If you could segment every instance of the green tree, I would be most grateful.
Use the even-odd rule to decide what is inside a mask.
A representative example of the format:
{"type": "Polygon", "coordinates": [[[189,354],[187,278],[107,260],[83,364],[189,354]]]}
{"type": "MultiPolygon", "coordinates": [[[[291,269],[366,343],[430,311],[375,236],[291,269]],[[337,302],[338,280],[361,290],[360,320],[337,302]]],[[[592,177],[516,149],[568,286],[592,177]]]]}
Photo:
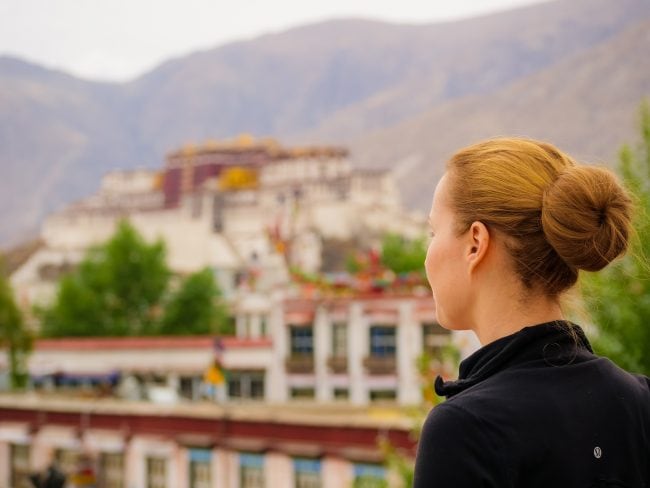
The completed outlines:
{"type": "Polygon", "coordinates": [[[219,302],[221,291],[215,281],[211,270],[207,268],[190,275],[185,278],[178,289],[166,303],[159,330],[160,334],[177,335],[210,334],[218,334],[233,333],[228,329],[229,325],[228,315],[224,306],[219,302]]]}
{"type": "Polygon", "coordinates": [[[28,379],[27,363],[27,359],[32,346],[32,338],[25,326],[22,314],[15,302],[13,292],[6,276],[0,269],[0,347],[6,348],[9,361],[9,366],[10,382],[13,389],[26,387],[28,379]]]}
{"type": "Polygon", "coordinates": [[[423,273],[424,261],[426,256],[427,244],[425,238],[421,238],[410,240],[403,237],[397,234],[386,234],[382,240],[381,261],[383,265],[397,274],[401,274],[413,272],[423,273]]]}
{"type": "Polygon", "coordinates": [[[61,280],[56,300],[50,308],[41,311],[42,325],[42,334],[46,336],[109,336],[142,335],[154,333],[156,328],[157,311],[168,285],[170,273],[165,261],[166,254],[164,244],[160,241],[149,245],[125,219],[119,223],[115,235],[105,244],[91,248],[78,268],[72,273],[61,280]]]}
{"type": "Polygon", "coordinates": [[[631,249],[626,256],[599,273],[585,275],[582,281],[582,286],[585,302],[599,333],[594,339],[594,346],[599,353],[609,357],[623,368],[634,372],[650,375],[650,285],[647,256],[650,256],[650,108],[647,101],[643,101],[640,110],[640,119],[641,141],[633,148],[624,144],[619,153],[619,171],[624,183],[635,198],[637,207],[634,224],[636,232],[632,239],[631,249]]]}

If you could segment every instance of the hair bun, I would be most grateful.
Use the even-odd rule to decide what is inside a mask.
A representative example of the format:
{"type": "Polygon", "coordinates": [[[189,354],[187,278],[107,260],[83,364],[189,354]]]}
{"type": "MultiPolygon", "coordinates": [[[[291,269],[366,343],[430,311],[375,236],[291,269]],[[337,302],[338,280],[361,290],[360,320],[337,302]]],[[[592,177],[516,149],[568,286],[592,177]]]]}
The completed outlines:
{"type": "Polygon", "coordinates": [[[544,233],[548,242],[565,262],[574,268],[597,272],[627,250],[631,226],[631,199],[612,172],[606,169],[590,166],[570,166],[563,171],[544,193],[541,216],[544,233]]]}

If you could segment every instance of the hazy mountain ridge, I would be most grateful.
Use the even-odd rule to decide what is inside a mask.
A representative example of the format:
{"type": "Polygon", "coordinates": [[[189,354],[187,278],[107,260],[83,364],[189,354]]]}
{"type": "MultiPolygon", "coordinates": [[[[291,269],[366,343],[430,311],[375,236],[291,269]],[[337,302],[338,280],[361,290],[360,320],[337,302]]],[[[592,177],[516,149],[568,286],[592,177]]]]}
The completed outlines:
{"type": "Polygon", "coordinates": [[[398,173],[403,196],[409,205],[423,210],[428,208],[435,183],[444,170],[444,163],[454,151],[479,139],[504,135],[515,135],[550,140],[583,162],[614,165],[620,145],[637,137],[637,110],[642,97],[650,97],[650,68],[647,62],[647,54],[650,50],[650,18],[634,24],[614,38],[561,61],[545,70],[515,82],[487,96],[472,95],[444,103],[415,118],[359,138],[350,145],[358,164],[381,167],[392,167],[407,163],[398,173]]]}
{"type": "MultiPolygon", "coordinates": [[[[585,63],[590,64],[588,52],[597,45],[606,52],[608,43],[633,24],[650,17],[650,3],[645,0],[563,0],[458,22],[415,26],[356,20],[328,21],[217,48],[167,62],[131,83],[119,84],[89,82],[13,59],[0,58],[0,160],[5,180],[0,202],[4,210],[0,231],[0,243],[17,240],[22,232],[34,230],[39,220],[54,208],[93,191],[107,169],[162,165],[163,154],[183,143],[231,136],[241,132],[274,136],[283,141],[351,143],[360,162],[386,166],[405,160],[401,178],[406,182],[420,159],[440,154],[452,141],[470,137],[450,134],[440,145],[418,139],[417,124],[431,123],[434,112],[455,120],[469,107],[483,107],[481,100],[490,100],[519,81],[524,83],[568,58],[585,54],[585,63]],[[386,134],[402,131],[399,142],[388,147],[385,138],[367,133],[388,128],[386,134]],[[411,135],[398,127],[410,127],[411,135]]],[[[534,98],[544,106],[525,105],[528,111],[550,110],[539,97],[534,98]]],[[[421,207],[421,202],[406,195],[410,203],[421,207]]],[[[641,86],[627,91],[636,98],[641,86]]],[[[648,71],[647,63],[639,63],[636,69],[648,71]]],[[[553,84],[552,76],[535,82],[553,84]]],[[[501,110],[487,103],[483,110],[501,110]]],[[[619,91],[626,89],[625,80],[620,80],[619,91]]],[[[610,68],[618,71],[614,58],[610,68]]]]}
{"type": "Polygon", "coordinates": [[[309,140],[314,138],[341,141],[419,113],[448,100],[471,94],[488,94],[511,82],[550,66],[567,56],[586,50],[618,33],[624,27],[650,15],[650,4],[635,1],[618,3],[614,6],[608,0],[582,1],[548,3],[451,24],[442,24],[425,32],[429,35],[420,40],[420,45],[446,46],[435,60],[429,60],[434,69],[414,79],[405,76],[403,83],[339,110],[323,120],[319,126],[300,135],[300,139],[309,140]]]}
{"type": "Polygon", "coordinates": [[[58,206],[87,194],[90,189],[97,186],[97,177],[113,166],[113,157],[121,152],[124,160],[131,159],[128,155],[130,145],[127,135],[121,128],[118,117],[121,95],[117,87],[110,84],[87,82],[55,71],[47,70],[15,60],[4,58],[0,66],[0,157],[4,176],[3,191],[0,196],[3,213],[0,241],[6,240],[11,232],[31,229],[47,213],[58,206]]]}

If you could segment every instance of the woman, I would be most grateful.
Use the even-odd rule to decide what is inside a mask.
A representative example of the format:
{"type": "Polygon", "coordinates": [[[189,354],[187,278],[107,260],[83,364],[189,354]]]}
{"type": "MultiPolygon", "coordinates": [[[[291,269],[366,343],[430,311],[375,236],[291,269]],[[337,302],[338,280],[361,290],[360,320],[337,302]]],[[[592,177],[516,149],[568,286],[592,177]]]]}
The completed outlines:
{"type": "Polygon", "coordinates": [[[436,391],[448,399],[430,412],[422,431],[416,462],[414,488],[513,487],[533,488],[650,487],[650,379],[624,372],[607,359],[595,356],[581,328],[566,321],[559,299],[576,282],[579,270],[598,271],[627,250],[630,228],[631,200],[611,172],[604,169],[577,165],[570,157],[548,144],[522,139],[494,139],[466,148],[453,156],[435,191],[430,217],[431,239],[424,267],[435,298],[437,321],[446,329],[475,331],[483,347],[460,364],[459,380],[446,382],[436,379],[436,391]]]}

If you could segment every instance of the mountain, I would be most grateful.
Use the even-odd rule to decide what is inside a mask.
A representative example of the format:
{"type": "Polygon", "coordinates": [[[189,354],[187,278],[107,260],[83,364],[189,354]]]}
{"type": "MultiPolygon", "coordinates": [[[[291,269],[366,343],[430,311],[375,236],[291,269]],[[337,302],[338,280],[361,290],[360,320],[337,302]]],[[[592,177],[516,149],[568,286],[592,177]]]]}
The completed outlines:
{"type": "MultiPolygon", "coordinates": [[[[438,157],[460,126],[496,123],[471,107],[495,108],[501,94],[516,90],[522,110],[543,111],[545,118],[529,117],[530,123],[564,125],[563,107],[560,103],[547,106],[542,98],[516,87],[538,79],[537,91],[548,83],[562,92],[565,88],[554,76],[572,86],[567,74],[554,69],[572,59],[582,63],[583,88],[595,85],[600,79],[589,79],[591,66],[601,61],[592,57],[617,41],[639,23],[650,18],[650,3],[646,0],[557,0],[475,19],[428,25],[390,24],[356,19],[329,21],[216,48],[169,61],[130,83],[118,84],[88,82],[12,58],[0,58],[0,164],[4,173],[0,202],[4,210],[0,226],[0,245],[11,244],[34,232],[43,216],[70,201],[95,191],[101,175],[109,169],[160,166],[166,152],[188,142],[230,137],[242,132],[273,136],[284,142],[324,142],[351,143],[360,162],[397,167],[405,183],[419,165],[418,158],[438,157]],[[416,125],[436,122],[435,135],[416,125]],[[470,124],[460,116],[469,114],[475,119],[470,124]],[[554,121],[551,106],[559,110],[554,121]]],[[[584,108],[585,113],[604,105],[613,109],[623,91],[638,99],[645,85],[631,89],[624,78],[611,77],[612,88],[596,101],[580,92],[577,100],[596,104],[584,108]]],[[[624,52],[607,66],[616,73],[626,61],[624,52]]],[[[648,62],[639,62],[636,70],[648,72],[648,62]]],[[[620,127],[597,126],[614,134],[620,127]]],[[[422,204],[408,193],[409,204],[422,204]]],[[[590,138],[602,138],[593,128],[590,138]]]]}
{"type": "Polygon", "coordinates": [[[467,95],[487,95],[514,81],[524,78],[575,54],[591,50],[593,46],[607,41],[639,20],[650,17],[650,2],[629,1],[613,2],[606,0],[569,0],[539,4],[494,15],[423,28],[419,38],[410,41],[419,50],[416,61],[419,71],[414,77],[406,72],[400,82],[334,112],[324,119],[314,129],[305,131],[302,139],[309,140],[313,138],[337,141],[347,141],[370,130],[388,126],[452,99],[462,98],[467,95]]]}
{"type": "Polygon", "coordinates": [[[470,94],[484,94],[553,64],[564,57],[587,49],[609,38],[640,18],[650,17],[650,3],[646,0],[566,0],[539,4],[506,12],[455,22],[427,25],[398,25],[360,20],[337,20],[303,27],[245,42],[236,43],[169,62],[134,82],[130,87],[139,104],[140,122],[146,140],[155,141],[157,154],[186,141],[228,136],[240,132],[287,137],[306,142],[317,140],[344,142],[369,130],[388,126],[447,100],[470,94]]]}
{"type": "Polygon", "coordinates": [[[424,113],[396,125],[359,138],[350,145],[357,162],[366,166],[395,167],[402,194],[409,206],[428,211],[434,186],[444,170],[445,161],[458,149],[481,139],[506,135],[524,136],[550,141],[584,162],[611,165],[616,161],[617,151],[623,142],[632,142],[637,136],[637,110],[643,97],[650,97],[650,67],[647,62],[650,49],[650,18],[632,25],[611,39],[565,59],[551,67],[512,83],[488,95],[470,95],[444,103],[424,113]]]}
{"type": "Polygon", "coordinates": [[[89,189],[96,185],[98,176],[112,165],[108,154],[118,152],[129,153],[128,134],[120,130],[113,105],[120,96],[119,90],[112,85],[86,82],[59,72],[48,70],[11,58],[0,58],[0,162],[3,176],[0,203],[3,209],[0,231],[0,239],[6,240],[13,235],[21,239],[24,231],[32,229],[46,213],[70,200],[87,194],[89,189]]]}

